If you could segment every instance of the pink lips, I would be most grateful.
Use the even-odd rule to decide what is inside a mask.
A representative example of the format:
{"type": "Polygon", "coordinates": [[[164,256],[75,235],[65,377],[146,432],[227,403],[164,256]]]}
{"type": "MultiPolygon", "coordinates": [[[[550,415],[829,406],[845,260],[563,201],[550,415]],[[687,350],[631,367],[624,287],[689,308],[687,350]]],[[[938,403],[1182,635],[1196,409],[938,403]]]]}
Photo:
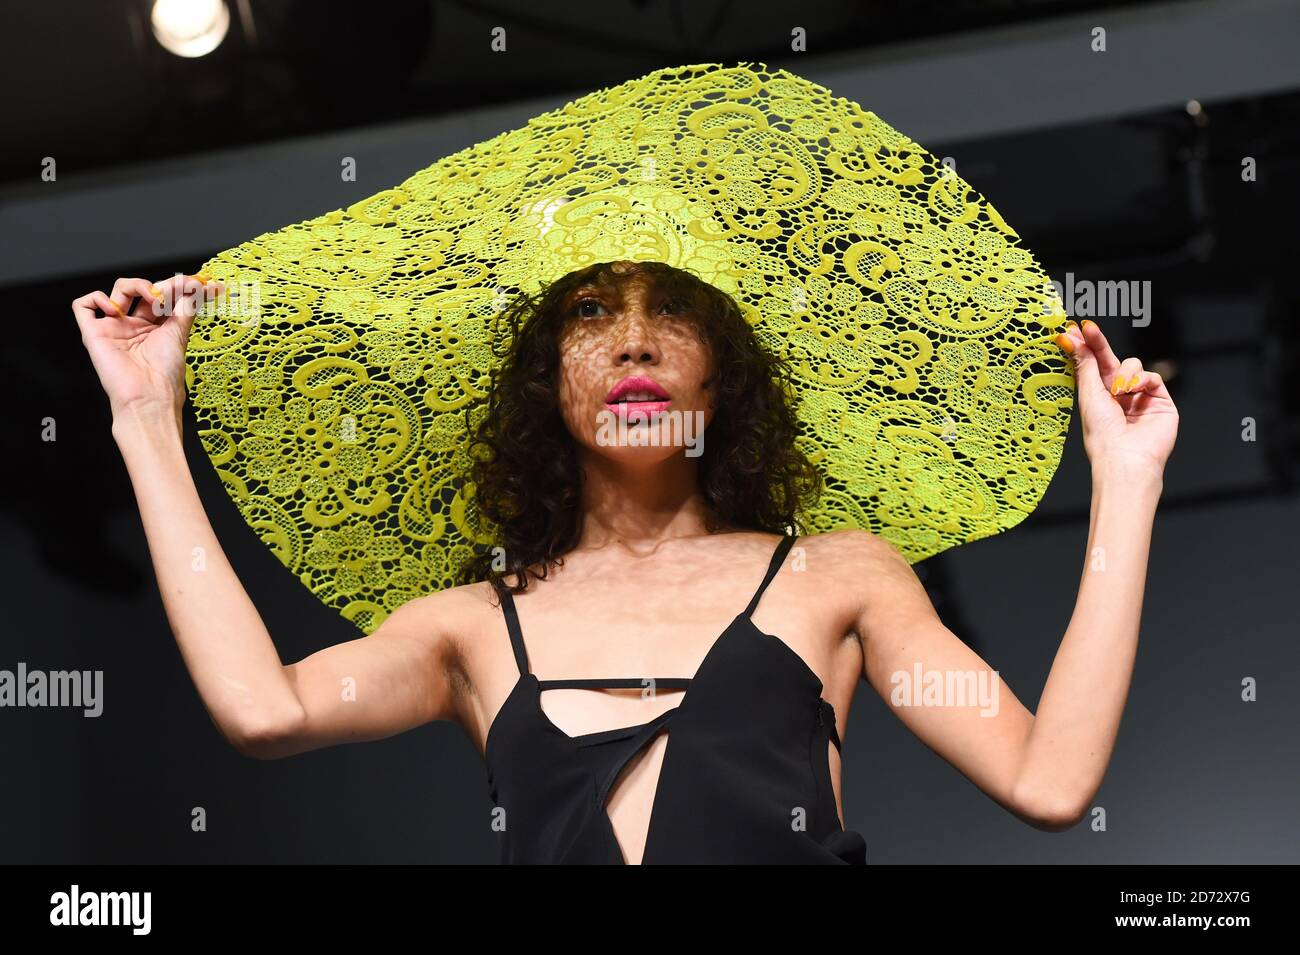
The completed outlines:
{"type": "Polygon", "coordinates": [[[636,375],[620,380],[606,396],[605,403],[608,409],[623,418],[635,413],[647,417],[667,410],[671,402],[670,396],[655,380],[647,376],[636,375]],[[628,395],[635,396],[629,400],[623,400],[628,395]]]}

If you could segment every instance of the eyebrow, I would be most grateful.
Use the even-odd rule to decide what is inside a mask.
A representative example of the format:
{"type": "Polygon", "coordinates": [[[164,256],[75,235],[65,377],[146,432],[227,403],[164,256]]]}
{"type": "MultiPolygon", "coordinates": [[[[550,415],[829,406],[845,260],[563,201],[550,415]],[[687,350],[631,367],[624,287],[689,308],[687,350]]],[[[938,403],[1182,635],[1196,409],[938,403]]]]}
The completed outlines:
{"type": "Polygon", "coordinates": [[[561,305],[562,308],[567,309],[575,305],[577,301],[585,296],[603,297],[606,292],[598,287],[590,284],[586,284],[570,291],[564,298],[561,305]]]}
{"type": "MultiPolygon", "coordinates": [[[[570,307],[582,296],[618,299],[623,297],[623,283],[609,280],[604,282],[588,281],[573,290],[565,297],[563,307],[570,307]]],[[[679,284],[654,274],[648,278],[647,295],[652,298],[671,300],[679,299],[694,306],[694,297],[688,290],[680,288],[679,284]]]]}

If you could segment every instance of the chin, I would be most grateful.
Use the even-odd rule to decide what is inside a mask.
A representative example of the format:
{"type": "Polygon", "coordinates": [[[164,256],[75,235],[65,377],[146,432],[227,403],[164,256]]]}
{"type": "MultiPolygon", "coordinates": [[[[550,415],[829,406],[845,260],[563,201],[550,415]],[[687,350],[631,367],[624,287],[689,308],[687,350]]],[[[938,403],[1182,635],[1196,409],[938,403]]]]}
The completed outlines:
{"type": "Polygon", "coordinates": [[[603,458],[620,464],[641,467],[651,467],[683,454],[683,447],[663,445],[657,446],[603,445],[593,442],[590,447],[597,454],[603,458]]]}

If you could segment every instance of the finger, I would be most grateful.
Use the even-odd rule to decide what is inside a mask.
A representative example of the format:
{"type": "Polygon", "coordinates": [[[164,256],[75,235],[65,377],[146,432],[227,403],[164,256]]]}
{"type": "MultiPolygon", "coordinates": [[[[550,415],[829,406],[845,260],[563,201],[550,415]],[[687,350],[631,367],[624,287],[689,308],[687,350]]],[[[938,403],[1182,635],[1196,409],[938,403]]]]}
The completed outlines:
{"type": "Polygon", "coordinates": [[[190,287],[175,301],[172,313],[172,321],[182,342],[187,341],[191,327],[198,311],[215,291],[211,286],[204,285],[201,280],[189,276],[184,284],[190,287]]]}
{"type": "Polygon", "coordinates": [[[98,308],[105,313],[105,317],[117,319],[126,317],[126,313],[121,306],[110,297],[106,292],[96,290],[84,297],[93,306],[98,308]]]}
{"type": "Polygon", "coordinates": [[[1132,381],[1136,381],[1140,375],[1142,368],[1141,361],[1134,356],[1123,360],[1112,379],[1109,388],[1111,394],[1116,395],[1128,392],[1127,384],[1132,381]]]}
{"type": "Polygon", "coordinates": [[[105,294],[101,292],[92,292],[74,299],[71,304],[71,308],[82,334],[83,342],[89,338],[98,336],[101,331],[98,326],[101,320],[95,315],[95,308],[99,307],[95,300],[95,296],[105,294]]]}
{"type": "Polygon", "coordinates": [[[217,279],[207,277],[206,273],[200,272],[195,276],[204,281],[203,294],[202,302],[214,302],[225,292],[226,288],[225,283],[217,279]]]}
{"type": "Polygon", "coordinates": [[[126,317],[123,305],[115,301],[105,292],[97,290],[82,296],[74,301],[74,314],[77,303],[81,303],[84,308],[92,309],[91,318],[99,318],[93,315],[93,309],[97,308],[106,316],[116,318],[126,317]]]}
{"type": "Polygon", "coordinates": [[[129,309],[132,300],[137,297],[142,301],[155,303],[150,310],[155,318],[161,315],[158,307],[165,301],[164,292],[148,280],[143,278],[123,278],[117,279],[109,296],[115,304],[119,304],[124,313],[140,314],[138,309],[129,309]]]}
{"type": "Polygon", "coordinates": [[[1093,321],[1086,319],[1081,324],[1081,332],[1096,360],[1099,373],[1103,382],[1109,386],[1121,363],[1098,325],[1093,321]]]}
{"type": "Polygon", "coordinates": [[[1057,343],[1073,360],[1075,368],[1075,379],[1081,405],[1098,400],[1106,393],[1106,387],[1102,381],[1095,355],[1088,341],[1077,326],[1073,328],[1067,327],[1067,331],[1059,334],[1056,338],[1057,343]]]}
{"type": "Polygon", "coordinates": [[[189,298],[199,295],[216,294],[217,286],[211,283],[205,285],[203,280],[197,276],[179,272],[166,279],[152,284],[162,293],[163,298],[155,303],[154,313],[159,320],[178,314],[178,307],[189,298]]]}
{"type": "Polygon", "coordinates": [[[1137,394],[1147,394],[1160,397],[1169,397],[1163,378],[1159,373],[1143,369],[1135,378],[1130,380],[1126,389],[1126,393],[1137,394]]]}
{"type": "Polygon", "coordinates": [[[213,298],[226,288],[225,283],[212,277],[204,270],[201,270],[193,276],[204,283],[205,291],[211,294],[213,298]]]}
{"type": "Polygon", "coordinates": [[[107,294],[101,291],[95,291],[75,299],[72,304],[73,313],[81,332],[82,343],[93,356],[105,343],[127,338],[132,332],[120,317],[112,315],[108,307],[112,303],[107,294]],[[107,312],[102,316],[95,315],[96,309],[107,312]]]}
{"type": "Polygon", "coordinates": [[[201,307],[205,304],[216,300],[225,291],[225,284],[220,281],[208,276],[206,272],[201,271],[188,277],[198,284],[195,288],[196,293],[195,302],[196,308],[201,307]]]}
{"type": "MultiPolygon", "coordinates": [[[[195,300],[195,313],[211,303],[215,303],[225,294],[226,288],[225,284],[219,280],[211,278],[201,271],[195,277],[205,282],[195,300]]],[[[196,314],[191,314],[188,319],[193,322],[196,314]]]]}
{"type": "Polygon", "coordinates": [[[1076,352],[1078,348],[1086,344],[1074,320],[1068,320],[1062,329],[1054,338],[1055,342],[1062,351],[1071,356],[1076,352]]]}
{"type": "Polygon", "coordinates": [[[157,281],[156,286],[165,293],[169,291],[176,293],[181,293],[203,288],[208,283],[212,281],[199,274],[177,272],[166,279],[157,281]]]}

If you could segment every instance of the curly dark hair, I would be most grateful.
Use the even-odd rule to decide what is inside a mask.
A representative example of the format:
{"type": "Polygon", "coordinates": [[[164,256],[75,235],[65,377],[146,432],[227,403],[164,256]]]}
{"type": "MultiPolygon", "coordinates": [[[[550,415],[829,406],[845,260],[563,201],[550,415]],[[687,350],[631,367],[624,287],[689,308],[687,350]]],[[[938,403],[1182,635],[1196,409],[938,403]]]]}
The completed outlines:
{"type": "Polygon", "coordinates": [[[564,423],[558,401],[561,332],[566,326],[565,303],[572,292],[587,284],[606,287],[642,273],[662,292],[685,303],[703,342],[712,349],[719,378],[714,418],[709,424],[697,471],[710,534],[729,524],[770,533],[805,532],[800,515],[820,498],[823,476],[797,446],[798,424],[787,362],[763,348],[734,298],[690,273],[660,262],[636,262],[617,274],[611,261],[573,271],[533,295],[519,294],[500,314],[507,327],[494,340],[506,343],[486,398],[465,412],[469,423],[467,516],[481,540],[492,540],[459,568],[459,584],[487,581],[504,588],[507,573],[516,577],[511,593],[525,592],[529,574],[545,580],[550,564],[563,565],[562,556],[577,545],[581,530],[582,473],[577,444],[564,423]]]}

